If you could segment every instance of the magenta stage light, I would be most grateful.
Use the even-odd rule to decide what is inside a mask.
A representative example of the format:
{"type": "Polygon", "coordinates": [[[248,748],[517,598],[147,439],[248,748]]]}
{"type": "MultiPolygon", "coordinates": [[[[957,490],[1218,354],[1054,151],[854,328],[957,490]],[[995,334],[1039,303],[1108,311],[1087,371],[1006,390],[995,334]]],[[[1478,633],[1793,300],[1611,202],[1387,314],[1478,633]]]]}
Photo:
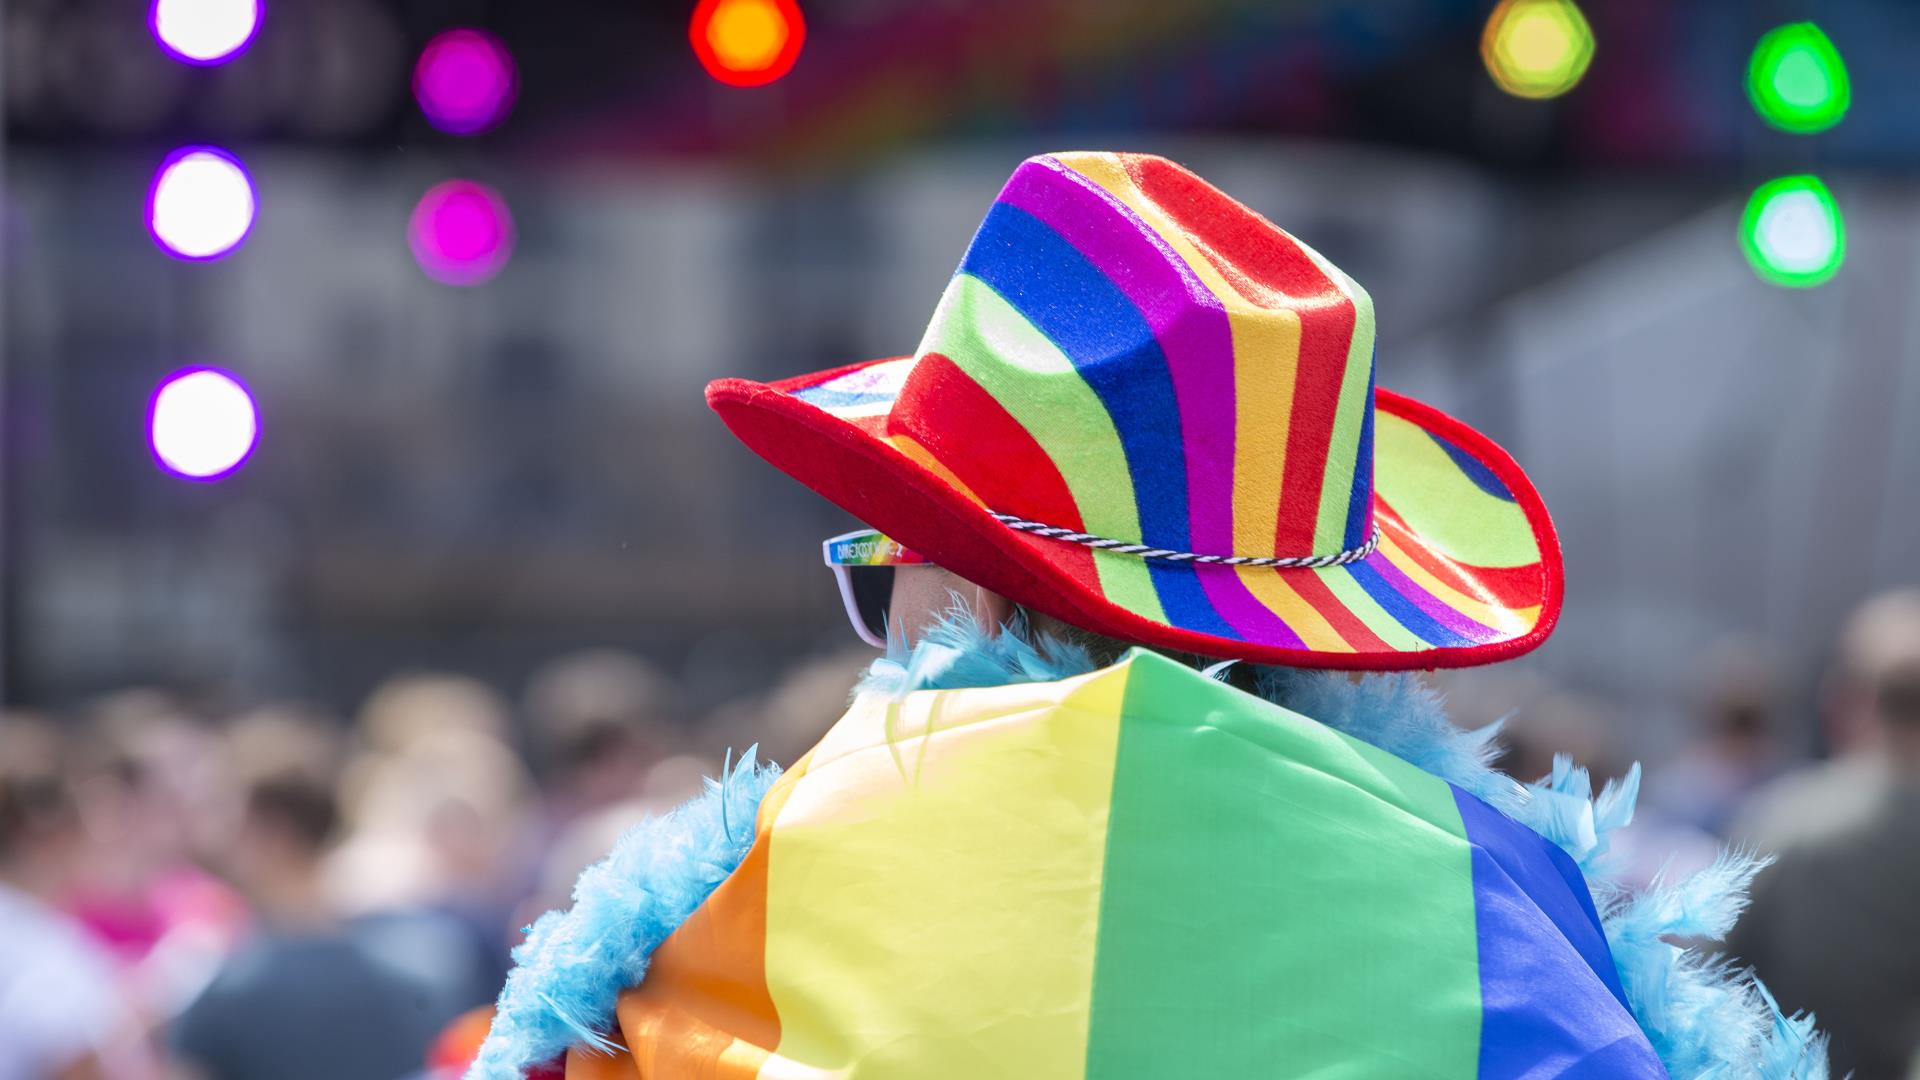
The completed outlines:
{"type": "Polygon", "coordinates": [[[247,172],[234,155],[213,147],[185,147],[168,156],[156,174],[146,207],[146,225],[158,245],[169,254],[185,260],[210,260],[222,257],[237,248],[253,227],[256,211],[255,191],[247,172]]]}
{"type": "Polygon", "coordinates": [[[508,262],[514,243],[514,226],[504,200],[493,188],[468,180],[450,180],[429,189],[413,212],[409,227],[409,242],[417,262],[430,277],[448,285],[473,286],[491,279],[508,262]]]}
{"type": "Polygon", "coordinates": [[[517,93],[517,72],[510,52],[499,39],[483,31],[463,28],[446,31],[432,39],[420,55],[413,77],[413,91],[422,112],[435,128],[450,135],[475,135],[490,129],[506,117],[517,93]]]}
{"type": "Polygon", "coordinates": [[[245,50],[257,32],[262,12],[261,0],[153,0],[149,14],[149,26],[156,40],[166,52],[181,62],[202,66],[224,63],[245,50]]]}
{"type": "Polygon", "coordinates": [[[214,481],[232,474],[250,457],[257,443],[259,424],[255,402],[238,377],[213,367],[195,367],[178,370],[165,378],[152,396],[148,414],[149,441],[158,464],[170,473],[193,480],[214,481]]]}

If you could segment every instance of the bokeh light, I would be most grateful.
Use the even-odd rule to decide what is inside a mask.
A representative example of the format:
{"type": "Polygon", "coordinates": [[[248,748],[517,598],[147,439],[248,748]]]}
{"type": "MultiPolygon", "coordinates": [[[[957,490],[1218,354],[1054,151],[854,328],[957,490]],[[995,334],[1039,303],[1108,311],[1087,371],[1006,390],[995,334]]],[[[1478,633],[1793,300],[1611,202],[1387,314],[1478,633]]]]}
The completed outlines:
{"type": "Polygon", "coordinates": [[[1480,50],[1489,73],[1502,90],[1520,97],[1542,99],[1560,96],[1575,87],[1589,68],[1595,49],[1594,36],[1586,19],[1573,0],[1502,0],[1487,20],[1480,50]]]}
{"type": "Polygon", "coordinates": [[[158,464],[173,474],[194,480],[216,480],[234,473],[254,451],[258,435],[258,417],[254,399],[233,374],[209,366],[177,370],[161,382],[150,403],[148,423],[149,441],[158,464]]]}
{"type": "Polygon", "coordinates": [[[1751,56],[1747,80],[1748,95],[1759,115],[1773,126],[1792,133],[1811,134],[1831,128],[1843,118],[1851,103],[1850,81],[1844,59],[1828,37],[1815,23],[1803,22],[1778,27],[1763,36],[1751,56]]]}
{"type": "Polygon", "coordinates": [[[480,30],[465,28],[446,31],[432,39],[420,55],[413,77],[413,93],[424,115],[435,128],[448,134],[473,135],[492,129],[508,115],[517,94],[517,71],[510,51],[497,37],[480,30]]]}
{"type": "Polygon", "coordinates": [[[163,250],[176,257],[191,260],[215,259],[232,252],[245,238],[255,222],[256,206],[254,187],[243,166],[231,153],[212,147],[187,147],[170,154],[157,172],[147,201],[146,216],[149,231],[163,250]]]}
{"type": "Polygon", "coordinates": [[[514,241],[513,224],[503,197],[490,187],[469,180],[451,180],[430,188],[413,211],[409,228],[409,242],[417,262],[430,277],[448,285],[469,286],[480,284],[494,277],[510,258],[514,241]]]}
{"type": "Polygon", "coordinates": [[[183,62],[198,65],[220,64],[234,58],[249,45],[258,29],[262,12],[260,0],[153,0],[149,14],[149,25],[156,40],[173,57],[183,62]]]}
{"type": "Polygon", "coordinates": [[[726,84],[745,87],[765,85],[783,77],[795,64],[804,41],[806,23],[795,0],[700,0],[690,23],[690,40],[699,59],[710,75],[726,84]]]}
{"type": "Polygon", "coordinates": [[[1748,260],[1763,279],[1787,287],[1809,287],[1823,283],[1836,274],[1845,257],[1845,227],[1838,205],[1828,187],[1814,175],[1799,175],[1774,180],[1760,186],[1749,199],[1741,224],[1741,243],[1748,260]]]}

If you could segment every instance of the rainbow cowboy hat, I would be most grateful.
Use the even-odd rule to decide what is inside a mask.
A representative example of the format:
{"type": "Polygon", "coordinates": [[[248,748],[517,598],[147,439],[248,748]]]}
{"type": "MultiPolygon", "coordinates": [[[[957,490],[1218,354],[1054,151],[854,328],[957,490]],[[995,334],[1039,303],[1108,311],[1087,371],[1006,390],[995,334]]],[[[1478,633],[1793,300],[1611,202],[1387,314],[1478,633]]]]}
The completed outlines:
{"type": "Polygon", "coordinates": [[[1516,656],[1544,641],[1557,619],[1563,586],[1558,541],[1541,499],[1512,459],[1484,435],[1432,408],[1374,386],[1374,313],[1368,293],[1318,253],[1177,164],[1145,154],[1061,153],[1026,160],[998,195],[944,294],[918,352],[766,384],[729,378],[710,384],[706,399],[750,449],[894,540],[974,582],[1077,626],[1153,646],[1290,666],[1389,669],[1465,666],[1516,656]]]}

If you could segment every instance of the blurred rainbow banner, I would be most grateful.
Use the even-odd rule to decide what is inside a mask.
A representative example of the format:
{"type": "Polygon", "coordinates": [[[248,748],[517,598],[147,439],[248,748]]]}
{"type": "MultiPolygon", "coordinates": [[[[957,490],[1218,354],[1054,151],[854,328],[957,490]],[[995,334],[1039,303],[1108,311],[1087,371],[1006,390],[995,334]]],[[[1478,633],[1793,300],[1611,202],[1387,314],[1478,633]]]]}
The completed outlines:
{"type": "Polygon", "coordinates": [[[1469,795],[1384,752],[1153,654],[1137,651],[1114,667],[1062,682],[912,694],[895,703],[869,694],[765,798],[748,859],[657,952],[644,984],[620,999],[622,1055],[571,1054],[568,1077],[1169,1077],[1666,1077],[1628,1008],[1581,872],[1561,850],[1469,795]]]}

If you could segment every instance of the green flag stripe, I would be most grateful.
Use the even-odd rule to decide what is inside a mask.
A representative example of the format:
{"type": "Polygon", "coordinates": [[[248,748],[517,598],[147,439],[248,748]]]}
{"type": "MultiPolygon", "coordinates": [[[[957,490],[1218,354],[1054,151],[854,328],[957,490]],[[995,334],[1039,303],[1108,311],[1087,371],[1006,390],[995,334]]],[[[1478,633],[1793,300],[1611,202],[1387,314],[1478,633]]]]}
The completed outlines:
{"type": "Polygon", "coordinates": [[[1470,849],[1450,787],[1404,761],[1147,652],[1132,654],[1115,771],[1096,954],[1086,1073],[1087,1077],[1394,1076],[1473,1080],[1477,1068],[1480,1002],[1470,849]]]}

